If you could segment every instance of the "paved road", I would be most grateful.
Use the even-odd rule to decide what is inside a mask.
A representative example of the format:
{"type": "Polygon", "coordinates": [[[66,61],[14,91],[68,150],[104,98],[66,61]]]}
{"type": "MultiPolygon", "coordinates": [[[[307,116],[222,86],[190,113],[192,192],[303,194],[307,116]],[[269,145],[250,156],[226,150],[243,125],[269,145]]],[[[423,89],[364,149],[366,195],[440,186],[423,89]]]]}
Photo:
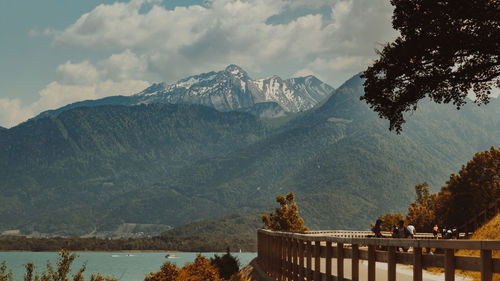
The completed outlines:
{"type": "MultiPolygon", "coordinates": [[[[411,266],[403,265],[396,265],[396,281],[413,281],[413,270],[411,266]]],[[[376,281],[386,281],[388,273],[387,272],[387,263],[376,262],[376,281]]],[[[423,281],[444,281],[444,274],[434,274],[423,270],[423,281]]],[[[367,280],[368,273],[367,272],[368,266],[368,262],[362,259],[359,264],[359,274],[360,280],[367,280]]],[[[344,259],[344,277],[350,279],[351,279],[351,259],[344,259]]],[[[472,279],[467,278],[457,274],[456,273],[455,278],[456,281],[471,281],[472,279]]],[[[337,273],[336,259],[332,259],[332,272],[335,276],[337,273]]],[[[323,257],[321,260],[321,272],[326,272],[326,261],[323,257]]],[[[314,269],[314,260],[312,265],[314,269]]]]}

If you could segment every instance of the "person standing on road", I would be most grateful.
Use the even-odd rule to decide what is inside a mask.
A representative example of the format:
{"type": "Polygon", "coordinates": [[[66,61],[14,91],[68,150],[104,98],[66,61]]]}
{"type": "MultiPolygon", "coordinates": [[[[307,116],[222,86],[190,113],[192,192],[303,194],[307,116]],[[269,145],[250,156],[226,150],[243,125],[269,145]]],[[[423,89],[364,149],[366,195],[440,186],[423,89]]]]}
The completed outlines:
{"type": "Polygon", "coordinates": [[[435,224],[432,230],[432,232],[434,236],[435,239],[438,239],[439,228],[437,224],[435,224]]]}
{"type": "Polygon", "coordinates": [[[381,228],[382,220],[378,219],[377,220],[375,225],[372,229],[372,233],[373,231],[376,238],[381,238],[383,237],[381,233],[381,228]]]}
{"type": "Polygon", "coordinates": [[[407,229],[409,233],[409,238],[412,238],[413,239],[416,233],[416,230],[414,226],[410,224],[407,227],[407,229]]]}
{"type": "MultiPolygon", "coordinates": [[[[398,233],[397,238],[408,238],[410,236],[409,233],[408,229],[404,226],[404,221],[402,220],[399,221],[398,229],[398,233]]],[[[408,250],[409,249],[405,247],[401,247],[403,251],[403,252],[407,252],[408,250]]]]}

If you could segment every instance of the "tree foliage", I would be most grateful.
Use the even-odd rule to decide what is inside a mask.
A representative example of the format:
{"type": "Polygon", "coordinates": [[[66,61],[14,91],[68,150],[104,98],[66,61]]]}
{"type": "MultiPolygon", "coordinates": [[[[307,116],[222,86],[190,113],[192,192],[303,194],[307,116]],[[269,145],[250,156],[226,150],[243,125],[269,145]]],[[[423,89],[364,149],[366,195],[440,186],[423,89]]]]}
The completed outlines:
{"type": "Polygon", "coordinates": [[[404,220],[404,218],[403,214],[399,213],[388,213],[386,214],[377,218],[381,220],[382,220],[381,226],[381,230],[384,231],[392,231],[394,226],[397,226],[399,222],[399,221],[404,220]]]}
{"type": "Polygon", "coordinates": [[[5,261],[3,261],[0,267],[0,281],[12,281],[13,279],[12,271],[9,269],[8,269],[5,261]]]}
{"type": "Polygon", "coordinates": [[[441,223],[448,225],[452,225],[460,226],[468,220],[483,211],[485,207],[496,201],[500,196],[500,150],[492,146],[490,150],[478,153],[456,174],[451,174],[448,182],[442,188],[436,199],[436,215],[441,223]]]}
{"type": "Polygon", "coordinates": [[[280,204],[280,208],[276,208],[275,212],[270,212],[269,216],[265,215],[262,215],[262,219],[264,223],[266,228],[274,231],[297,232],[303,231],[307,231],[310,229],[303,225],[304,221],[300,216],[298,210],[298,206],[296,202],[294,202],[295,198],[294,192],[289,192],[285,197],[281,194],[276,197],[276,201],[280,204]]]}
{"type": "MultiPolygon", "coordinates": [[[[86,263],[84,263],[77,273],[70,276],[71,266],[74,260],[79,256],[67,249],[59,250],[56,269],[53,267],[50,261],[47,261],[46,268],[41,274],[35,271],[35,265],[31,262],[26,264],[25,267],[26,271],[24,277],[24,281],[67,281],[71,279],[74,281],[85,281],[83,274],[86,269],[86,263]]],[[[0,281],[13,281],[13,276],[11,271],[8,272],[5,260],[0,268],[0,281]]],[[[92,281],[117,281],[117,279],[96,273],[97,274],[91,274],[89,280],[92,281]]]]}
{"type": "Polygon", "coordinates": [[[193,263],[189,263],[180,269],[175,265],[169,262],[163,264],[160,271],[155,273],[149,273],[143,281],[222,281],[226,280],[235,281],[245,281],[246,279],[239,271],[239,264],[236,258],[235,258],[228,253],[222,257],[215,255],[214,258],[208,259],[202,255],[198,254],[193,263]]]}
{"type": "Polygon", "coordinates": [[[165,262],[162,266],[160,271],[153,273],[148,274],[144,280],[145,281],[169,281],[178,280],[179,272],[180,269],[174,264],[170,262],[165,262]]]}
{"type": "Polygon", "coordinates": [[[500,9],[500,0],[455,1],[451,0],[436,1],[420,0],[391,0],[391,4],[395,7],[392,19],[393,27],[401,33],[394,41],[385,45],[382,50],[377,52],[380,57],[363,73],[365,94],[362,98],[382,117],[390,120],[390,128],[400,132],[404,121],[403,113],[416,109],[418,100],[428,97],[438,103],[452,103],[459,108],[466,103],[468,92],[474,92],[476,103],[488,103],[491,88],[500,88],[500,9]]]}
{"type": "MultiPolygon", "coordinates": [[[[196,252],[222,252],[229,246],[236,249],[241,249],[244,251],[256,251],[257,248],[255,232],[257,228],[255,228],[243,235],[212,236],[208,233],[201,232],[194,234],[184,236],[168,235],[162,235],[161,237],[145,238],[129,238],[111,239],[70,237],[66,238],[59,237],[45,238],[27,238],[23,236],[10,236],[0,237],[0,251],[12,251],[16,250],[31,251],[56,251],[64,247],[70,243],[73,251],[119,251],[142,250],[163,250],[168,249],[172,250],[196,252]]],[[[215,228],[219,224],[214,224],[215,228]]]]}
{"type": "Polygon", "coordinates": [[[412,224],[418,231],[423,232],[431,232],[432,228],[436,222],[434,211],[434,205],[435,199],[437,195],[433,194],[430,194],[429,185],[425,182],[415,186],[416,196],[417,194],[417,200],[411,203],[408,208],[408,212],[406,218],[408,224],[412,224]]]}
{"type": "Polygon", "coordinates": [[[216,266],[212,265],[208,259],[200,254],[198,254],[193,263],[189,263],[180,269],[174,265],[169,262],[167,262],[162,266],[160,271],[155,273],[151,273],[147,275],[144,281],[221,281],[226,280],[219,277],[220,273],[216,266]]]}
{"type": "MultiPolygon", "coordinates": [[[[450,178],[438,194],[430,194],[428,184],[425,182],[415,186],[417,200],[411,203],[408,208],[408,213],[406,217],[406,222],[414,225],[416,229],[425,232],[430,232],[435,224],[445,227],[450,227],[454,226],[459,227],[482,212],[486,207],[495,202],[500,196],[500,150],[492,146],[489,151],[485,151],[478,153],[465,165],[461,169],[457,174],[451,174],[450,178]]],[[[378,218],[384,221],[382,225],[382,230],[388,230],[389,225],[395,224],[403,216],[400,214],[387,214],[378,218]]]]}
{"type": "Polygon", "coordinates": [[[219,271],[220,275],[220,278],[228,280],[234,275],[238,273],[240,265],[238,259],[230,254],[230,250],[228,246],[226,253],[226,254],[221,257],[215,254],[213,258],[210,258],[210,263],[216,267],[219,271]]]}

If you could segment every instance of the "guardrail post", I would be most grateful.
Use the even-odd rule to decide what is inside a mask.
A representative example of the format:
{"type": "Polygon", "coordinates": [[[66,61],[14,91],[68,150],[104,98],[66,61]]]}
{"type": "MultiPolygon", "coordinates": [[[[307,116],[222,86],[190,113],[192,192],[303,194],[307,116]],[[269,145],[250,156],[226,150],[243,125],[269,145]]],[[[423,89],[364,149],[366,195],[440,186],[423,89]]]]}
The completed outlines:
{"type": "Polygon", "coordinates": [[[280,244],[279,246],[280,240],[281,240],[279,236],[274,236],[273,239],[273,269],[274,275],[273,275],[276,280],[279,278],[280,272],[280,258],[281,260],[280,253],[280,244]]]}
{"type": "Polygon", "coordinates": [[[325,267],[326,281],[333,281],[332,272],[332,253],[333,251],[332,246],[332,242],[327,241],[326,244],[326,256],[325,267]]]}
{"type": "Polygon", "coordinates": [[[267,259],[266,266],[268,274],[272,276],[272,237],[271,235],[267,235],[266,240],[266,255],[267,259]]]}
{"type": "Polygon", "coordinates": [[[278,276],[278,280],[283,281],[287,280],[286,279],[286,252],[287,250],[286,237],[280,236],[279,242],[280,246],[279,254],[280,258],[280,262],[279,264],[280,268],[280,272],[278,276]]]}
{"type": "Polygon", "coordinates": [[[274,236],[269,236],[268,242],[269,260],[268,266],[269,268],[269,275],[272,277],[274,277],[274,242],[274,236]]]}
{"type": "Polygon", "coordinates": [[[351,280],[354,281],[359,281],[359,245],[357,244],[353,244],[352,247],[352,253],[351,266],[352,276],[351,280]]]}
{"type": "Polygon", "coordinates": [[[394,246],[389,246],[388,249],[388,281],[396,281],[396,247],[394,246]]]}
{"type": "Polygon", "coordinates": [[[298,280],[298,272],[297,274],[298,269],[297,262],[298,262],[297,253],[297,243],[296,239],[292,238],[291,240],[292,244],[291,246],[292,252],[292,280],[298,280]]]}
{"type": "Polygon", "coordinates": [[[422,248],[418,247],[414,247],[413,252],[413,281],[422,281],[422,248]]]}
{"type": "Polygon", "coordinates": [[[279,259],[278,264],[279,268],[278,277],[278,281],[284,281],[283,274],[284,265],[283,258],[283,252],[284,246],[283,242],[284,238],[280,236],[278,242],[279,247],[278,248],[278,255],[279,259]]]}
{"type": "Polygon", "coordinates": [[[314,275],[314,279],[312,280],[319,281],[321,280],[321,273],[320,269],[321,261],[321,253],[320,255],[321,248],[320,241],[316,241],[314,242],[315,244],[314,248],[315,250],[315,256],[314,260],[315,266],[314,275]]]}
{"type": "Polygon", "coordinates": [[[491,281],[492,279],[492,251],[490,250],[481,250],[481,281],[491,281]]]}
{"type": "Polygon", "coordinates": [[[274,261],[275,263],[274,256],[274,236],[269,236],[268,242],[269,258],[268,266],[269,270],[268,272],[271,277],[274,277],[275,272],[274,267],[274,261]]]}
{"type": "Polygon", "coordinates": [[[375,250],[375,246],[373,245],[368,245],[368,281],[375,281],[375,265],[376,261],[375,250]]]}
{"type": "Polygon", "coordinates": [[[343,281],[344,277],[344,258],[343,243],[337,243],[337,281],[343,281]]]}
{"type": "Polygon", "coordinates": [[[266,273],[268,272],[267,267],[268,258],[267,255],[268,254],[267,247],[267,234],[262,236],[263,240],[262,246],[263,258],[263,269],[266,273]]]}
{"type": "Polygon", "coordinates": [[[292,244],[292,240],[289,236],[289,238],[287,238],[287,277],[288,279],[286,280],[292,280],[292,248],[291,250],[292,244]]]}
{"type": "Polygon", "coordinates": [[[262,237],[262,233],[258,232],[257,235],[257,262],[261,267],[262,265],[262,261],[261,263],[262,255],[261,249],[262,237]]]}
{"type": "Polygon", "coordinates": [[[299,239],[298,241],[298,245],[299,267],[299,279],[297,280],[305,280],[304,275],[305,270],[304,265],[305,254],[304,245],[304,241],[299,239]]]}
{"type": "Polygon", "coordinates": [[[266,269],[265,265],[266,263],[266,259],[265,254],[266,254],[264,250],[264,245],[266,238],[264,233],[260,233],[258,248],[259,248],[259,254],[258,252],[259,258],[259,264],[262,269],[266,269]]]}
{"type": "Polygon", "coordinates": [[[270,250],[271,242],[271,237],[270,235],[266,235],[265,244],[265,249],[266,255],[265,253],[266,259],[266,271],[269,275],[271,272],[271,265],[270,267],[271,259],[271,248],[270,250]]]}
{"type": "Polygon", "coordinates": [[[300,250],[301,240],[297,239],[295,241],[296,256],[296,260],[297,264],[296,265],[296,269],[295,280],[300,280],[301,276],[301,268],[303,263],[303,259],[301,259],[301,254],[300,250]]]}
{"type": "Polygon", "coordinates": [[[307,241],[307,269],[306,276],[308,281],[311,280],[312,280],[313,275],[312,272],[312,243],[311,241],[307,241]]]}
{"type": "Polygon", "coordinates": [[[454,249],[446,249],[445,252],[445,261],[444,259],[445,267],[445,281],[454,281],[455,279],[455,273],[454,275],[455,267],[455,262],[454,249]]]}

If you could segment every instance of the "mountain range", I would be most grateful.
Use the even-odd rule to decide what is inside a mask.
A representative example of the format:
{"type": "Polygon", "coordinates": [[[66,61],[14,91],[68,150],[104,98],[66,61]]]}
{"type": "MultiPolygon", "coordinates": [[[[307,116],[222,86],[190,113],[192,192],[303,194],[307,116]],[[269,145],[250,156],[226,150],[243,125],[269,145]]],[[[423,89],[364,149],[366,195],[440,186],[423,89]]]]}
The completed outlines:
{"type": "MultiPolygon", "coordinates": [[[[404,212],[409,202],[415,200],[414,185],[427,181],[435,191],[477,152],[499,144],[499,102],[496,98],[486,107],[466,106],[459,111],[452,106],[434,104],[429,101],[420,102],[418,110],[409,115],[401,135],[388,131],[388,122],[380,119],[360,98],[363,93],[362,78],[354,76],[320,102],[308,110],[273,119],[261,118],[247,112],[224,110],[197,104],[167,104],[150,101],[134,105],[127,104],[113,105],[106,104],[66,107],[3,131],[0,136],[0,230],[19,229],[24,233],[38,232],[67,235],[113,230],[126,223],[178,226],[190,222],[235,214],[267,213],[276,207],[275,195],[294,191],[302,215],[307,225],[313,229],[367,229],[376,217],[387,212],[404,212]]],[[[169,96],[166,86],[158,84],[156,90],[150,88],[134,96],[140,98],[169,96]]],[[[224,72],[231,73],[231,65],[224,72]]]]}
{"type": "Polygon", "coordinates": [[[294,78],[284,80],[277,76],[260,79],[253,79],[239,66],[232,64],[222,71],[206,73],[188,77],[170,85],[163,83],[154,84],[143,91],[131,96],[114,96],[96,100],[91,100],[74,103],[55,110],[51,110],[41,113],[37,118],[57,115],[63,111],[73,108],[85,106],[108,105],[134,105],[160,103],[181,104],[195,104],[204,105],[220,111],[239,111],[248,112],[257,116],[271,118],[284,116],[288,113],[308,110],[321,101],[335,89],[313,76],[294,78]]]}

